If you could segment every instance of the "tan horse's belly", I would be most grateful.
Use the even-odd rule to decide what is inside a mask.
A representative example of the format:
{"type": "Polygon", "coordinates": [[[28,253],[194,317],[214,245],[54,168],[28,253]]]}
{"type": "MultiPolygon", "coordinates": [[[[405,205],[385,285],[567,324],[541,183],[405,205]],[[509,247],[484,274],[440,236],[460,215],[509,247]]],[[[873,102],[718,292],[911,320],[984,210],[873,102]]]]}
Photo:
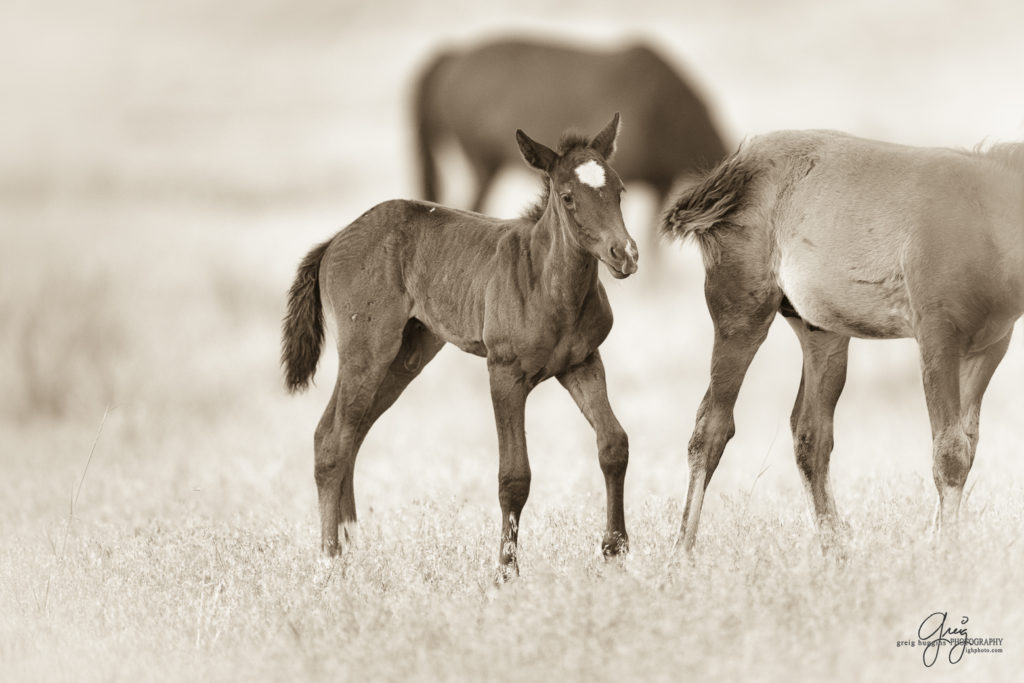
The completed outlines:
{"type": "Polygon", "coordinates": [[[782,253],[778,271],[778,284],[800,317],[813,326],[847,336],[875,339],[913,337],[913,331],[910,304],[902,272],[893,264],[888,267],[880,263],[859,264],[854,260],[841,261],[839,257],[834,260],[826,253],[813,253],[798,249],[782,253]]]}

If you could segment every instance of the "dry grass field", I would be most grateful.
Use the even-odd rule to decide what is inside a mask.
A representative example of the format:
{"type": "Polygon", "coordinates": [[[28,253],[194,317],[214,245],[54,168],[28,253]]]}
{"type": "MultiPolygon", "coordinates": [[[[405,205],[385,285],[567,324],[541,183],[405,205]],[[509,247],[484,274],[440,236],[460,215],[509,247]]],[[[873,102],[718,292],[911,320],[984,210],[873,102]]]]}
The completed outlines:
{"type": "MultiPolygon", "coordinates": [[[[837,412],[832,476],[838,507],[850,525],[843,561],[821,557],[793,460],[787,419],[801,373],[797,341],[780,320],[754,362],[736,408],[738,430],[709,491],[693,564],[672,551],[686,483],[685,444],[707,379],[711,331],[703,301],[701,264],[693,246],[668,247],[666,275],[607,282],[617,322],[603,349],[612,403],[632,440],[625,507],[633,551],[622,561],[597,558],[605,499],[592,431],[557,382],[536,389],[526,412],[534,481],[520,536],[522,578],[497,590],[492,584],[498,532],[497,446],[483,361],[448,348],[371,431],[356,467],[359,537],[337,562],[319,560],[312,432],[328,397],[336,359],[324,356],[314,390],[289,398],[278,370],[278,328],[294,267],[307,249],[380,200],[416,193],[406,106],[410,81],[422,61],[440,44],[506,32],[560,35],[599,43],[649,37],[688,70],[710,98],[732,140],[776,128],[827,127],[907,143],[963,146],[1024,136],[1024,9],[1011,2],[814,3],[805,1],[696,3],[504,2],[485,10],[452,0],[408,5],[280,1],[78,4],[45,0],[6,4],[0,18],[0,437],[0,680],[814,680],[1017,680],[1024,661],[1024,468],[1020,398],[1024,343],[1016,338],[988,393],[959,547],[937,547],[927,531],[934,502],[928,425],[913,342],[853,342],[848,385],[837,412]],[[920,648],[896,647],[936,610],[948,612],[951,627],[967,616],[970,636],[1003,638],[1002,653],[970,653],[950,665],[948,647],[925,669],[920,648]]],[[[533,200],[537,180],[510,172],[491,208],[507,216],[533,200]]],[[[655,215],[648,192],[632,187],[625,200],[626,222],[637,235],[655,215]]]]}

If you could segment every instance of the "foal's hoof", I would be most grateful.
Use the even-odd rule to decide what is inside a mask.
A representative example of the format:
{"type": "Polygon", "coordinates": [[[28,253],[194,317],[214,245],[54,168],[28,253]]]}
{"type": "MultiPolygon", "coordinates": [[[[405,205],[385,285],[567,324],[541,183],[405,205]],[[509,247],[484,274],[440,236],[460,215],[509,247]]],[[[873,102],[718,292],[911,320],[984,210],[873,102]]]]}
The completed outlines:
{"type": "Polygon", "coordinates": [[[629,542],[627,536],[619,533],[612,533],[606,535],[602,541],[601,550],[603,557],[608,558],[628,553],[629,549],[629,542]]]}
{"type": "Polygon", "coordinates": [[[831,534],[827,535],[822,535],[819,539],[819,544],[821,555],[825,560],[841,566],[846,564],[849,559],[849,552],[844,538],[838,534],[831,534]]]}
{"type": "Polygon", "coordinates": [[[325,561],[330,561],[339,557],[340,557],[342,549],[340,544],[336,542],[331,543],[323,543],[321,547],[320,558],[325,561]]]}
{"type": "Polygon", "coordinates": [[[495,586],[500,586],[510,582],[519,576],[519,571],[517,563],[511,562],[513,563],[499,564],[496,570],[494,581],[495,586]]]}

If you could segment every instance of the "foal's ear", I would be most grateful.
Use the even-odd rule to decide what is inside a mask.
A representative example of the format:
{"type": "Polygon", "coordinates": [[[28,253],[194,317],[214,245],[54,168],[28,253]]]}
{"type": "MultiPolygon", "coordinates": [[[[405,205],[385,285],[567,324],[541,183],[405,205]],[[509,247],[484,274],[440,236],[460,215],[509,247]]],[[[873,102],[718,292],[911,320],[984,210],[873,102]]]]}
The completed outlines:
{"type": "Polygon", "coordinates": [[[620,116],[617,111],[608,125],[590,141],[589,146],[603,156],[606,160],[610,160],[616,149],[616,140],[619,130],[620,120],[620,116]]]}
{"type": "Polygon", "coordinates": [[[516,130],[516,139],[523,157],[529,165],[541,171],[548,172],[552,169],[558,157],[554,151],[544,145],[533,140],[520,129],[516,130]]]}

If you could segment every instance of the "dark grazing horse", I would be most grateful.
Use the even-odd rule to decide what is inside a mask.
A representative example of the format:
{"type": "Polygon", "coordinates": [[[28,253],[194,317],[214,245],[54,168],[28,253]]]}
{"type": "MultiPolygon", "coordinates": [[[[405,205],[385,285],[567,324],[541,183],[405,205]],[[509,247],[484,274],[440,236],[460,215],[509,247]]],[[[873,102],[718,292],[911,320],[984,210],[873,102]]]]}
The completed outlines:
{"type": "Polygon", "coordinates": [[[1014,322],[1024,310],[1024,143],[1008,143],[973,152],[909,147],[862,139],[831,131],[786,132],[756,137],[723,162],[700,183],[682,194],[665,216],[663,227],[671,236],[695,236],[704,256],[706,300],[715,330],[710,383],[698,411],[688,453],[690,480],[679,540],[688,551],[693,547],[705,490],[734,431],[733,408],[746,371],[777,313],[783,315],[798,337],[803,351],[802,377],[791,419],[795,453],[823,542],[834,532],[837,516],[828,474],[833,438],[833,413],[845,382],[849,339],[916,338],[933,441],[933,478],[939,494],[934,527],[946,537],[955,530],[963,487],[976,453],[981,398],[1008,346],[1014,322]]]}
{"type": "Polygon", "coordinates": [[[290,391],[304,388],[316,369],[324,334],[324,311],[336,323],[339,370],[333,394],[315,433],[315,476],[319,497],[322,549],[328,556],[340,553],[339,526],[357,521],[352,482],[356,454],[368,430],[447,341],[487,360],[499,445],[498,477],[502,524],[499,565],[501,579],[517,573],[517,533],[531,478],[524,432],[524,407],[528,393],[543,380],[556,376],[596,431],[599,460],[607,486],[607,529],[602,543],[605,554],[616,554],[628,546],[621,496],[628,457],[628,439],[608,403],[604,370],[598,349],[612,326],[612,312],[597,273],[599,260],[619,279],[637,271],[637,247],[625,228],[620,209],[621,180],[607,163],[615,147],[619,114],[593,140],[571,133],[563,136],[557,153],[516,130],[518,145],[528,164],[544,173],[545,193],[536,206],[521,219],[502,220],[419,201],[390,200],[373,208],[304,257],[291,290],[283,328],[282,361],[290,391]]]}
{"type": "Polygon", "coordinates": [[[602,112],[620,110],[630,126],[617,154],[615,168],[625,182],[646,182],[655,190],[660,211],[676,179],[710,168],[725,156],[726,148],[699,94],[657,53],[643,43],[614,51],[587,50],[562,45],[504,39],[461,51],[443,51],[422,71],[415,89],[414,112],[423,198],[440,202],[436,148],[443,139],[454,139],[466,156],[476,180],[472,209],[482,211],[489,188],[502,166],[518,162],[518,151],[507,134],[517,124],[544,139],[553,139],[570,123],[588,130],[602,125],[602,112]]]}

